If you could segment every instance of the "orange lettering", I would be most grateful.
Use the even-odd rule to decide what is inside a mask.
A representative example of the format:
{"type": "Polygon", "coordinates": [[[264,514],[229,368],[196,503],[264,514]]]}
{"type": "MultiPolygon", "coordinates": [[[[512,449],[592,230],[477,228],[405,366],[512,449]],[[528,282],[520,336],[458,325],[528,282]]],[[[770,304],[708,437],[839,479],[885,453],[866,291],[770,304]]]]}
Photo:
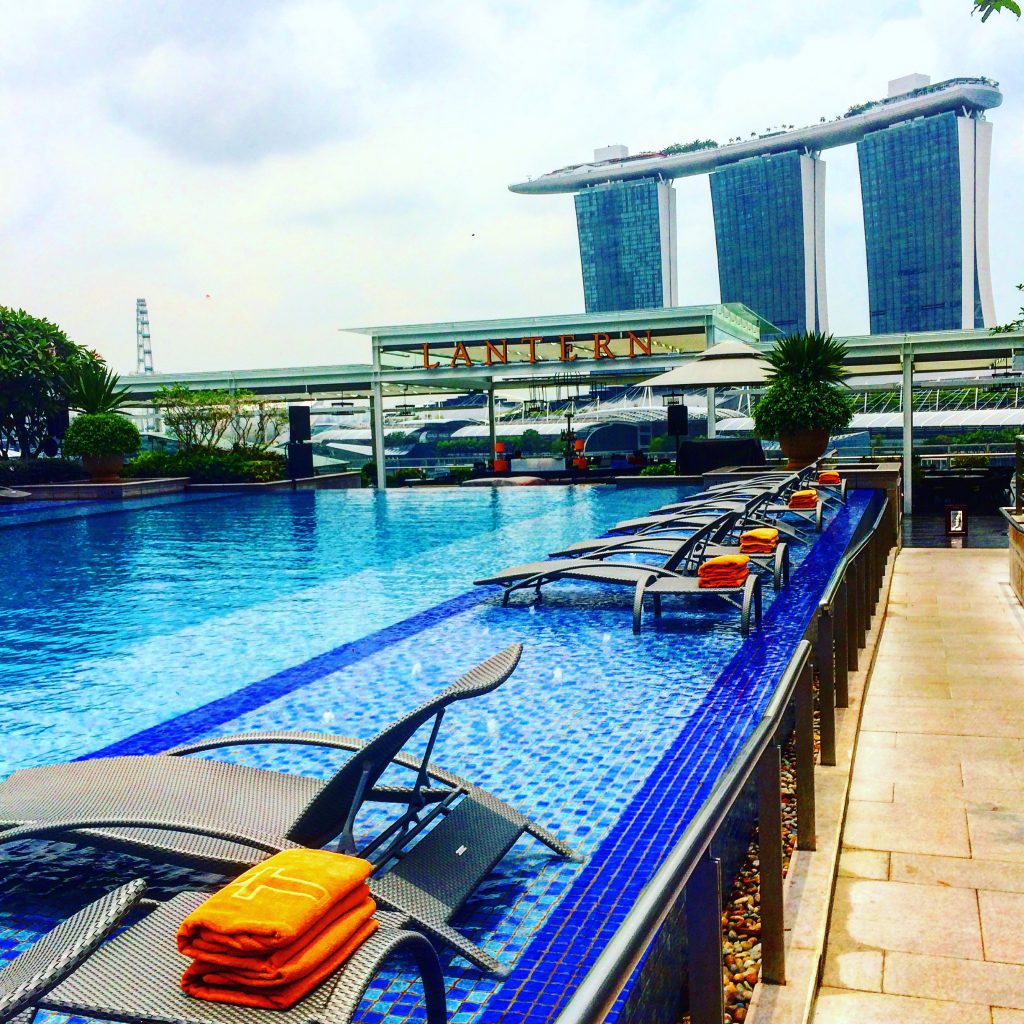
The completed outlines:
{"type": "Polygon", "coordinates": [[[559,336],[560,352],[559,361],[572,361],[576,360],[577,356],[573,349],[572,343],[575,339],[575,335],[563,336],[559,336]]]}
{"type": "Polygon", "coordinates": [[[630,347],[629,355],[632,357],[636,354],[635,348],[639,348],[644,355],[651,356],[651,331],[649,329],[644,332],[646,337],[646,342],[642,340],[636,335],[632,331],[628,332],[629,347],[630,347]]]}
{"type": "Polygon", "coordinates": [[[522,337],[520,342],[528,344],[529,348],[529,357],[526,362],[533,363],[537,362],[536,351],[536,343],[543,340],[541,336],[536,336],[532,337],[522,337]]]}
{"type": "Polygon", "coordinates": [[[598,359],[605,358],[614,359],[616,355],[609,349],[610,338],[609,334],[605,333],[596,332],[593,334],[594,342],[594,359],[598,359]]]}
{"type": "Polygon", "coordinates": [[[462,360],[465,366],[472,366],[473,363],[467,351],[464,343],[460,341],[456,344],[455,349],[450,362],[450,367],[454,368],[457,360],[462,360]]]}
{"type": "Polygon", "coordinates": [[[440,363],[435,361],[434,363],[429,362],[429,347],[428,343],[422,343],[423,357],[423,368],[432,369],[439,367],[440,363]]]}
{"type": "Polygon", "coordinates": [[[506,365],[508,361],[507,354],[507,339],[501,339],[501,347],[500,351],[491,341],[485,341],[485,362],[487,366],[492,365],[492,357],[499,362],[506,365]]]}

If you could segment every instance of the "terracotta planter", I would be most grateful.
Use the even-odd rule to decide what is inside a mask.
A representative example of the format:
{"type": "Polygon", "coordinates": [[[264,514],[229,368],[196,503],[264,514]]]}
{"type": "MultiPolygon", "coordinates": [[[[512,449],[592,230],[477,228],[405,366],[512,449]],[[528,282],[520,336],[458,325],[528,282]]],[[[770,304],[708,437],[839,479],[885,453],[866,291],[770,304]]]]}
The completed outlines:
{"type": "Polygon", "coordinates": [[[788,469],[802,469],[816,460],[825,452],[830,436],[829,430],[812,430],[779,436],[780,448],[788,460],[788,469]]]}
{"type": "Polygon", "coordinates": [[[81,459],[92,483],[109,483],[118,482],[120,471],[123,467],[125,459],[124,454],[99,456],[91,455],[84,455],[81,459]]]}

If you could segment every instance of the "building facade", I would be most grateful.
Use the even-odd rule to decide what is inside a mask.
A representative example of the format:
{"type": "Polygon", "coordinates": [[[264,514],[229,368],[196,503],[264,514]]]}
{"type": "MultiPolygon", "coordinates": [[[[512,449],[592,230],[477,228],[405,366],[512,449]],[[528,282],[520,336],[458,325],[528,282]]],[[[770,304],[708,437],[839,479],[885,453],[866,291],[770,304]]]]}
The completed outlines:
{"type": "Polygon", "coordinates": [[[744,160],[716,168],[709,176],[714,218],[721,295],[724,302],[740,302],[757,311],[783,334],[808,330],[828,330],[825,284],[824,219],[825,166],[819,156],[792,151],[744,160]]]}
{"type": "Polygon", "coordinates": [[[722,301],[745,303],[783,331],[829,330],[825,281],[823,149],[858,144],[867,249],[871,330],[875,333],[971,328],[995,323],[988,257],[988,184],[992,129],[984,113],[1003,101],[997,83],[985,78],[955,78],[933,84],[926,75],[914,74],[890,82],[887,97],[852,106],[841,116],[798,128],[772,129],[720,145],[710,138],[630,157],[625,145],[596,150],[592,161],[567,167],[509,186],[513,192],[528,194],[575,193],[586,310],[592,313],[676,304],[675,177],[708,174],[711,184],[722,301]]]}
{"type": "Polygon", "coordinates": [[[575,195],[575,204],[586,312],[593,313],[620,310],[645,309],[676,305],[676,220],[675,191],[670,182],[646,178],[632,182],[618,182],[586,188],[575,195]]]}
{"type": "Polygon", "coordinates": [[[973,117],[948,111],[870,133],[857,144],[865,227],[871,334],[981,328],[995,323],[988,253],[988,184],[992,125],[973,117]]]}

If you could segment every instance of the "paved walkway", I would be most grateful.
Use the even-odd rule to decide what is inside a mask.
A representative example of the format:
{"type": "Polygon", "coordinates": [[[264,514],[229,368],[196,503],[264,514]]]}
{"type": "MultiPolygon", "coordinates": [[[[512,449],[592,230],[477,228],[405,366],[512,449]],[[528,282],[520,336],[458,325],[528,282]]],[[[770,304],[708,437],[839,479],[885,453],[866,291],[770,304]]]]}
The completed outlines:
{"type": "Polygon", "coordinates": [[[828,940],[828,954],[813,1024],[897,1022],[968,1024],[1024,1024],[1024,614],[1007,583],[1007,551],[904,549],[896,561],[891,601],[865,703],[828,940]]]}

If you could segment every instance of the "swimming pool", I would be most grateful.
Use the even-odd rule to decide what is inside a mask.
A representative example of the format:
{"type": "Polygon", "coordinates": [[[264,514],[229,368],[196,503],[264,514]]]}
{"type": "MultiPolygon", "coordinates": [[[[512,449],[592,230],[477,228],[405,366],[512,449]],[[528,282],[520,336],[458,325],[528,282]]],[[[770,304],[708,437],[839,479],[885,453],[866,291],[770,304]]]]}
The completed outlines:
{"type": "MultiPolygon", "coordinates": [[[[470,938],[515,969],[505,982],[453,961],[446,966],[453,1022],[550,1019],[567,989],[585,969],[594,944],[624,911],[753,723],[827,578],[867,504],[867,495],[854,494],[812,549],[797,547],[793,582],[768,609],[764,630],[743,643],[735,611],[714,602],[667,606],[665,617],[636,637],[630,629],[629,594],[592,586],[562,584],[537,607],[521,599],[502,609],[493,593],[470,588],[471,579],[586,537],[675,496],[675,492],[579,487],[476,491],[318,492],[182,503],[0,531],[5,558],[29,567],[21,592],[0,598],[0,633],[11,667],[0,710],[0,727],[11,736],[0,771],[97,752],[151,753],[202,734],[299,727],[366,736],[513,639],[527,644],[522,664],[511,680],[494,693],[460,706],[447,717],[434,759],[510,800],[588,854],[583,866],[556,859],[532,840],[516,845],[455,923],[470,938]]],[[[124,862],[78,854],[60,861],[51,848],[5,849],[0,947],[14,948],[39,930],[37,922],[65,915],[71,888],[78,902],[124,877],[124,862]]],[[[375,984],[367,1020],[417,1020],[415,994],[399,971],[375,984]]],[[[322,774],[331,760],[309,748],[247,751],[247,763],[322,774]]],[[[178,874],[146,865],[146,875],[173,886],[178,874]]]]}

